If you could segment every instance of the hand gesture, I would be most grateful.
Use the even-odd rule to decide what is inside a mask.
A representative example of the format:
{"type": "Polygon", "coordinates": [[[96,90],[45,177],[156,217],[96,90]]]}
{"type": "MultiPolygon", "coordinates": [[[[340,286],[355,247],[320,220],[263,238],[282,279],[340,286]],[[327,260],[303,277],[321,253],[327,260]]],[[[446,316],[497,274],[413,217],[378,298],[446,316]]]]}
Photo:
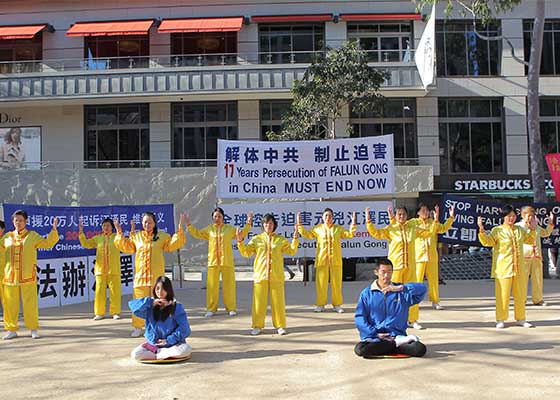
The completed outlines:
{"type": "Polygon", "coordinates": [[[253,213],[252,211],[248,213],[248,215],[247,224],[251,226],[252,228],[253,220],[253,213]]]}
{"type": "Polygon", "coordinates": [[[298,225],[296,225],[298,224],[294,225],[294,228],[293,239],[297,239],[299,238],[298,225]]]}
{"type": "Polygon", "coordinates": [[[178,230],[181,230],[185,222],[185,218],[186,214],[185,213],[181,213],[180,216],[178,226],[178,230]]]}
{"type": "Polygon", "coordinates": [[[167,300],[168,299],[156,298],[158,299],[154,299],[153,304],[154,306],[165,307],[170,304],[169,303],[167,300]]]}
{"type": "Polygon", "coordinates": [[[454,217],[455,215],[455,207],[453,206],[452,205],[449,209],[449,215],[450,217],[454,217]]]}
{"type": "Polygon", "coordinates": [[[351,221],[351,225],[356,225],[356,212],[353,212],[351,221]]]}
{"type": "Polygon", "coordinates": [[[484,225],[483,223],[483,219],[480,215],[477,219],[477,224],[479,228],[480,231],[485,231],[484,225]]]}
{"type": "MultiPolygon", "coordinates": [[[[119,222],[118,218],[114,218],[114,220],[113,220],[117,233],[123,234],[122,233],[122,227],[119,222]]],[[[133,221],[131,221],[131,226],[133,226],[133,221]]]]}
{"type": "Polygon", "coordinates": [[[299,211],[296,215],[296,225],[299,225],[297,226],[301,225],[301,214],[299,211]]]}
{"type": "Polygon", "coordinates": [[[136,225],[134,221],[135,220],[131,220],[130,222],[131,230],[130,228],[130,233],[131,233],[135,232],[135,227],[136,225]]]}
{"type": "Polygon", "coordinates": [[[404,286],[402,285],[390,285],[381,289],[381,290],[383,293],[394,292],[399,292],[403,290],[404,286]]]}
{"type": "Polygon", "coordinates": [[[191,225],[190,218],[189,214],[187,214],[189,213],[185,214],[185,220],[186,226],[190,226],[191,225]]]}
{"type": "Polygon", "coordinates": [[[236,238],[238,242],[243,242],[243,236],[241,228],[237,227],[236,230],[236,238]]]}
{"type": "Polygon", "coordinates": [[[79,218],[78,229],[79,227],[79,233],[82,234],[83,232],[83,219],[81,215],[79,218]]]}
{"type": "Polygon", "coordinates": [[[535,229],[537,225],[538,222],[536,217],[533,215],[532,214],[529,221],[529,225],[530,229],[535,229]]]}
{"type": "Polygon", "coordinates": [[[555,224],[554,212],[553,214],[552,210],[549,215],[548,225],[550,225],[554,226],[555,224]]]}
{"type": "Polygon", "coordinates": [[[167,343],[166,339],[158,339],[157,342],[157,346],[160,347],[164,347],[168,344],[167,343]]]}
{"type": "Polygon", "coordinates": [[[393,207],[391,206],[390,205],[387,209],[388,214],[391,220],[392,219],[394,218],[393,210],[393,207]]]}
{"type": "Polygon", "coordinates": [[[370,208],[368,207],[366,207],[365,211],[365,215],[366,223],[370,223],[370,208]]]}
{"type": "Polygon", "coordinates": [[[440,210],[438,205],[437,204],[434,208],[434,219],[435,221],[439,221],[440,210]]]}
{"type": "Polygon", "coordinates": [[[58,217],[55,217],[53,221],[52,229],[55,230],[57,229],[59,220],[58,221],[58,217]]]}

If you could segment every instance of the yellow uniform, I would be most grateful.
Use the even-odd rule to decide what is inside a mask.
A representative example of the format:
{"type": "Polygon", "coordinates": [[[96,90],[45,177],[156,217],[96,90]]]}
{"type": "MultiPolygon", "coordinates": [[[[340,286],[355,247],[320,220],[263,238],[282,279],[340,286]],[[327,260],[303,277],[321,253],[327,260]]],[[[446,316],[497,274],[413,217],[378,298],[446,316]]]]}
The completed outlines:
{"type": "Polygon", "coordinates": [[[1,236],[0,241],[0,306],[4,307],[3,306],[3,282],[5,265],[6,257],[6,253],[1,244],[3,239],[1,236]]]}
{"type": "MultiPolygon", "coordinates": [[[[183,247],[186,241],[184,233],[181,228],[172,236],[164,232],[158,232],[158,239],[154,241],[151,235],[144,231],[131,233],[129,238],[124,237],[121,231],[117,233],[114,241],[116,248],[125,253],[136,254],[135,259],[135,272],[133,288],[133,299],[146,297],[150,297],[155,280],[165,272],[164,256],[163,252],[170,252],[175,251],[183,247]]],[[[138,317],[132,316],[132,325],[136,328],[144,328],[144,320],[138,317]]]]}
{"type": "Polygon", "coordinates": [[[21,295],[24,313],[24,322],[26,327],[31,330],[37,330],[39,326],[38,315],[37,274],[37,249],[50,249],[59,241],[58,231],[53,228],[46,238],[33,231],[24,230],[20,233],[13,231],[3,236],[0,242],[0,250],[5,249],[6,262],[3,281],[4,311],[4,326],[7,331],[17,331],[20,300],[21,295]]]}
{"type": "MultiPolygon", "coordinates": [[[[192,225],[187,226],[189,233],[195,238],[208,241],[208,269],[206,299],[207,311],[216,312],[218,307],[220,273],[222,277],[223,295],[224,304],[227,311],[236,311],[236,290],[234,260],[232,246],[232,242],[236,237],[236,228],[228,224],[221,225],[211,224],[200,230],[192,225]]],[[[251,226],[246,223],[242,233],[244,238],[248,233],[251,226]]]]}
{"type": "MultiPolygon", "coordinates": [[[[546,229],[539,226],[536,227],[536,237],[534,242],[530,244],[524,244],[523,247],[525,266],[524,271],[526,275],[527,284],[530,276],[531,282],[531,292],[532,302],[535,304],[540,304],[543,300],[543,264],[541,244],[541,238],[549,237],[552,233],[554,226],[549,224],[546,229]]],[[[529,228],[523,220],[515,225],[519,226],[527,232],[529,228]]]]}
{"type": "Polygon", "coordinates": [[[334,225],[320,224],[307,231],[301,224],[298,227],[299,234],[306,239],[317,240],[317,248],[315,257],[316,279],[316,306],[324,306],[327,302],[329,275],[330,277],[332,303],[334,307],[343,305],[342,284],[342,260],[341,239],[346,238],[353,238],[356,231],[356,225],[351,225],[349,230],[345,230],[341,225],[334,225]]]}
{"type": "Polygon", "coordinates": [[[493,256],[491,277],[495,279],[496,311],[496,321],[506,321],[508,318],[508,313],[510,293],[513,285],[514,309],[515,319],[518,321],[525,321],[525,304],[527,292],[527,283],[525,279],[524,267],[523,246],[524,243],[529,244],[534,243],[536,235],[535,230],[526,231],[518,226],[514,226],[501,225],[493,228],[489,234],[485,232],[480,232],[478,236],[481,244],[487,247],[493,247],[493,256]]]}
{"type": "Polygon", "coordinates": [[[106,288],[109,287],[110,299],[110,314],[115,315],[120,314],[121,310],[121,286],[120,253],[114,243],[116,234],[100,234],[87,239],[84,233],[79,234],[79,240],[82,247],[89,249],[96,249],[96,257],[94,269],[96,284],[94,306],[94,314],[101,316],[105,315],[106,305],[106,288]]]}
{"type": "Polygon", "coordinates": [[[247,257],[255,256],[253,267],[254,271],[253,277],[254,281],[254,286],[252,310],[252,327],[262,329],[264,328],[267,305],[268,305],[268,294],[270,290],[270,298],[273,324],[275,328],[286,328],[285,296],[284,289],[284,281],[283,254],[294,256],[298,251],[299,240],[294,238],[290,244],[285,238],[280,235],[276,234],[261,233],[253,237],[246,246],[243,242],[238,242],[238,247],[242,256],[247,257]]]}

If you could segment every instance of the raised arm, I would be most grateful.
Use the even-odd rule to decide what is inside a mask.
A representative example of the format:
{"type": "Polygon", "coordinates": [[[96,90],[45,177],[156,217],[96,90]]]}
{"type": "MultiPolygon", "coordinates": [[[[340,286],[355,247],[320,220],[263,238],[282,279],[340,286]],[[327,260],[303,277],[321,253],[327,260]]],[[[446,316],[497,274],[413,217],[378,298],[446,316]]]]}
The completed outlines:
{"type": "Polygon", "coordinates": [[[477,223],[479,228],[479,232],[478,237],[481,244],[486,247],[493,247],[497,245],[497,243],[495,239],[492,235],[491,233],[487,234],[483,224],[482,218],[480,215],[477,219],[477,223]]]}
{"type": "Polygon", "coordinates": [[[236,228],[236,234],[238,249],[241,255],[246,258],[250,257],[256,253],[256,249],[254,245],[254,239],[251,239],[247,245],[244,244],[243,240],[242,232],[240,228],[236,228]]]}
{"type": "Polygon", "coordinates": [[[295,256],[298,250],[299,246],[299,234],[297,225],[295,226],[294,227],[294,231],[291,243],[284,239],[282,250],[283,253],[290,256],[295,256]]]}
{"type": "Polygon", "coordinates": [[[300,235],[304,238],[309,240],[313,240],[317,238],[316,232],[315,232],[314,228],[307,230],[301,223],[301,213],[297,213],[296,222],[297,229],[299,234],[300,235]]]}
{"type": "Polygon", "coordinates": [[[539,227],[539,233],[542,238],[544,238],[549,237],[552,233],[554,229],[555,226],[554,221],[554,214],[551,212],[549,215],[548,223],[546,227],[546,228],[539,227]]]}
{"type": "Polygon", "coordinates": [[[377,228],[373,223],[371,223],[369,211],[371,210],[367,207],[365,211],[366,215],[366,227],[369,234],[373,237],[377,239],[384,240],[390,240],[390,234],[388,228],[388,227],[381,228],[377,228]]]}
{"type": "Polygon", "coordinates": [[[153,299],[150,297],[143,297],[145,298],[134,299],[129,301],[128,305],[133,314],[139,318],[146,319],[148,312],[152,310],[153,306],[153,299]]]}
{"type": "MultiPolygon", "coordinates": [[[[117,232],[114,241],[115,247],[120,251],[128,254],[132,254],[136,252],[136,247],[133,240],[124,236],[122,231],[122,227],[119,222],[118,219],[114,219],[115,228],[117,232]]],[[[131,223],[132,226],[132,220],[131,223]]]]}
{"type": "Polygon", "coordinates": [[[83,231],[83,221],[81,216],[79,219],[79,226],[78,224],[79,230],[79,241],[81,245],[81,246],[87,249],[92,249],[97,247],[97,245],[94,239],[92,238],[87,239],[83,231]]]}
{"type": "Polygon", "coordinates": [[[341,237],[344,238],[353,238],[356,232],[356,212],[353,212],[352,217],[351,223],[348,231],[343,229],[342,232],[341,237]]]}
{"type": "Polygon", "coordinates": [[[58,223],[58,219],[59,218],[55,217],[53,222],[52,229],[49,233],[46,239],[37,234],[40,238],[36,244],[36,248],[45,249],[49,249],[53,247],[59,240],[59,237],[57,229],[58,223]]]}
{"type": "MultiPolygon", "coordinates": [[[[445,222],[444,224],[439,223],[439,219],[438,217],[435,221],[437,225],[437,233],[440,234],[447,232],[452,226],[453,223],[455,219],[455,214],[454,216],[455,211],[453,205],[449,210],[449,216],[445,222]]],[[[439,217],[439,208],[437,205],[435,208],[438,215],[439,217]]]]}

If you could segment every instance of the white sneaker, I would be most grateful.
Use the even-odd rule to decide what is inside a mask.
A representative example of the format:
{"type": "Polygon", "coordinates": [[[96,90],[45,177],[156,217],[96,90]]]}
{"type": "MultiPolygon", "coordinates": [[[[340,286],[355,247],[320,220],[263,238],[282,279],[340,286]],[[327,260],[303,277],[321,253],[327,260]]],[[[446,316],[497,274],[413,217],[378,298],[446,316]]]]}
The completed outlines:
{"type": "Polygon", "coordinates": [[[216,314],[214,312],[210,311],[208,311],[205,315],[205,317],[212,317],[216,314]]]}
{"type": "Polygon", "coordinates": [[[287,333],[287,331],[283,328],[278,328],[277,333],[280,335],[286,335],[287,333]]]}
{"type": "Polygon", "coordinates": [[[253,336],[259,335],[262,331],[262,329],[258,328],[253,328],[250,333],[253,336]]]}
{"type": "Polygon", "coordinates": [[[230,311],[229,312],[229,316],[233,316],[232,317],[237,315],[237,312],[234,310],[230,311]]]}
{"type": "Polygon", "coordinates": [[[533,304],[536,306],[540,306],[545,307],[549,305],[544,301],[539,302],[541,303],[533,304]]]}
{"type": "Polygon", "coordinates": [[[142,334],[142,329],[138,328],[135,328],[131,333],[131,335],[129,336],[136,338],[136,337],[140,337],[142,334]]]}
{"type": "Polygon", "coordinates": [[[316,306],[313,311],[317,313],[323,312],[324,311],[324,307],[322,306],[316,306]]]}
{"type": "Polygon", "coordinates": [[[415,329],[419,330],[423,330],[424,329],[422,325],[416,321],[412,323],[409,323],[408,325],[409,327],[415,329]]]}
{"type": "Polygon", "coordinates": [[[119,314],[114,314],[112,318],[115,320],[120,320],[121,318],[119,314]]]}
{"type": "Polygon", "coordinates": [[[536,326],[531,323],[527,321],[523,320],[521,321],[517,321],[517,324],[525,328],[533,328],[536,326]]]}
{"type": "Polygon", "coordinates": [[[438,303],[434,302],[432,302],[432,307],[437,310],[444,310],[445,308],[438,303]]]}
{"type": "Polygon", "coordinates": [[[31,337],[32,339],[36,339],[40,338],[40,336],[37,330],[31,330],[31,337]]]}
{"type": "Polygon", "coordinates": [[[332,308],[334,309],[333,310],[338,313],[343,313],[345,312],[343,308],[340,306],[336,306],[332,308]]]}
{"type": "Polygon", "coordinates": [[[16,332],[14,331],[8,331],[8,333],[4,336],[1,338],[4,340],[9,340],[17,337],[18,336],[16,332]]]}
{"type": "Polygon", "coordinates": [[[98,321],[103,319],[103,316],[99,315],[95,315],[93,319],[94,321],[98,321]]]}
{"type": "Polygon", "coordinates": [[[400,345],[411,343],[415,341],[419,341],[418,337],[417,337],[414,335],[410,335],[402,336],[404,335],[399,335],[395,337],[395,345],[398,347],[402,346],[400,345]]]}
{"type": "Polygon", "coordinates": [[[503,321],[497,321],[496,325],[496,329],[504,329],[505,327],[505,325],[503,321]]]}

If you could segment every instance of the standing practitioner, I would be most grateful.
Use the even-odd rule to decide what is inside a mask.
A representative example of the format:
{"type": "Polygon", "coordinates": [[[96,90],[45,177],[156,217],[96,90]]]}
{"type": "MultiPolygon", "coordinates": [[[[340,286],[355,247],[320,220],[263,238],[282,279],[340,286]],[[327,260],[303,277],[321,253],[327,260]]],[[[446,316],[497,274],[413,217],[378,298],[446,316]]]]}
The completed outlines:
{"type": "MultiPolygon", "coordinates": [[[[6,258],[5,256],[6,254],[5,250],[1,248],[1,244],[0,246],[0,306],[4,307],[3,306],[3,283],[4,273],[6,258]]],[[[2,239],[5,231],[5,225],[4,221],[0,220],[0,243],[2,243],[2,239]]]]}
{"type": "Polygon", "coordinates": [[[496,313],[496,329],[503,329],[508,318],[510,294],[513,287],[514,307],[514,315],[518,325],[528,328],[535,326],[526,320],[525,305],[527,294],[527,284],[524,271],[523,244],[533,244],[536,236],[536,220],[534,216],[528,217],[528,231],[514,224],[517,217],[514,207],[507,205],[502,208],[503,224],[492,228],[489,234],[485,232],[482,217],[478,217],[477,221],[479,228],[479,241],[484,246],[493,248],[492,267],[491,277],[495,279],[496,313]]]}
{"type": "Polygon", "coordinates": [[[37,274],[37,249],[51,249],[60,239],[57,231],[58,217],[54,218],[51,230],[46,239],[36,232],[27,230],[26,226],[28,219],[28,213],[22,210],[16,210],[12,216],[14,230],[6,234],[0,241],[0,252],[5,250],[6,258],[5,272],[3,281],[4,311],[4,326],[8,333],[2,338],[8,340],[17,337],[20,296],[23,306],[24,323],[27,328],[31,330],[31,337],[35,339],[39,338],[38,330],[39,326],[38,313],[37,274]]]}
{"type": "MultiPolygon", "coordinates": [[[[551,211],[549,215],[549,221],[546,229],[536,225],[535,228],[535,241],[530,244],[524,244],[523,249],[525,265],[524,271],[527,284],[530,276],[532,293],[531,294],[533,305],[546,306],[547,304],[543,299],[543,264],[541,242],[541,238],[545,238],[550,236],[554,228],[554,215],[551,211]]],[[[530,222],[533,217],[536,221],[535,210],[532,206],[525,206],[521,208],[521,214],[522,220],[515,224],[525,230],[529,234],[530,222]]]]}
{"type": "Polygon", "coordinates": [[[121,305],[121,269],[120,252],[115,245],[114,222],[109,218],[102,220],[102,233],[87,239],[83,231],[83,221],[80,217],[79,226],[79,239],[81,246],[87,249],[96,249],[96,256],[94,269],[96,285],[95,289],[94,310],[94,320],[99,320],[103,319],[106,309],[106,289],[109,288],[110,300],[110,313],[114,319],[120,319],[121,305]]]}
{"type": "MultiPolygon", "coordinates": [[[[131,230],[129,238],[124,237],[121,226],[117,220],[114,221],[117,232],[115,239],[115,246],[124,253],[135,254],[135,272],[133,288],[133,299],[149,297],[156,280],[156,278],[165,274],[164,263],[164,252],[172,252],[177,250],[184,246],[186,240],[182,226],[184,221],[185,215],[181,213],[176,233],[173,236],[165,232],[158,232],[155,215],[150,212],[145,212],[142,217],[142,222],[143,230],[139,232],[135,232],[135,226],[133,221],[131,221],[131,230]]],[[[132,320],[133,330],[130,337],[140,337],[145,324],[144,320],[133,315],[132,320]]]]}
{"type": "Polygon", "coordinates": [[[252,313],[252,326],[251,335],[259,335],[264,328],[266,313],[270,291],[270,300],[273,324],[279,335],[286,335],[286,319],[285,300],[283,258],[284,253],[292,257],[297,253],[299,243],[297,226],[294,227],[294,232],[291,244],[281,235],[274,233],[277,227],[277,222],[273,214],[265,214],[262,220],[263,233],[256,235],[245,246],[241,229],[237,228],[238,249],[241,255],[245,257],[255,256],[254,263],[254,278],[252,313]]]}
{"type": "Polygon", "coordinates": [[[334,312],[343,313],[342,274],[342,260],[341,239],[350,238],[354,237],[356,230],[356,213],[353,213],[351,222],[350,229],[346,231],[343,226],[333,224],[334,214],[332,209],[326,208],[322,214],[323,224],[317,225],[308,231],[301,224],[301,216],[299,212],[297,215],[297,228],[300,235],[304,238],[317,241],[317,246],[315,258],[316,278],[316,293],[315,312],[323,312],[328,299],[328,286],[330,277],[331,291],[331,298],[334,312]]]}
{"type": "MultiPolygon", "coordinates": [[[[186,223],[188,231],[194,238],[208,241],[208,269],[206,291],[206,302],[207,312],[204,317],[210,317],[214,316],[218,308],[220,274],[222,277],[222,286],[224,306],[231,317],[237,315],[236,308],[236,286],[234,260],[232,246],[232,241],[236,239],[236,229],[232,225],[224,224],[224,219],[225,215],[222,208],[217,207],[213,210],[212,215],[213,223],[200,230],[191,225],[189,215],[186,216],[186,223]]],[[[242,233],[243,239],[251,230],[253,214],[249,212],[247,223],[244,227],[242,233]]]]}

